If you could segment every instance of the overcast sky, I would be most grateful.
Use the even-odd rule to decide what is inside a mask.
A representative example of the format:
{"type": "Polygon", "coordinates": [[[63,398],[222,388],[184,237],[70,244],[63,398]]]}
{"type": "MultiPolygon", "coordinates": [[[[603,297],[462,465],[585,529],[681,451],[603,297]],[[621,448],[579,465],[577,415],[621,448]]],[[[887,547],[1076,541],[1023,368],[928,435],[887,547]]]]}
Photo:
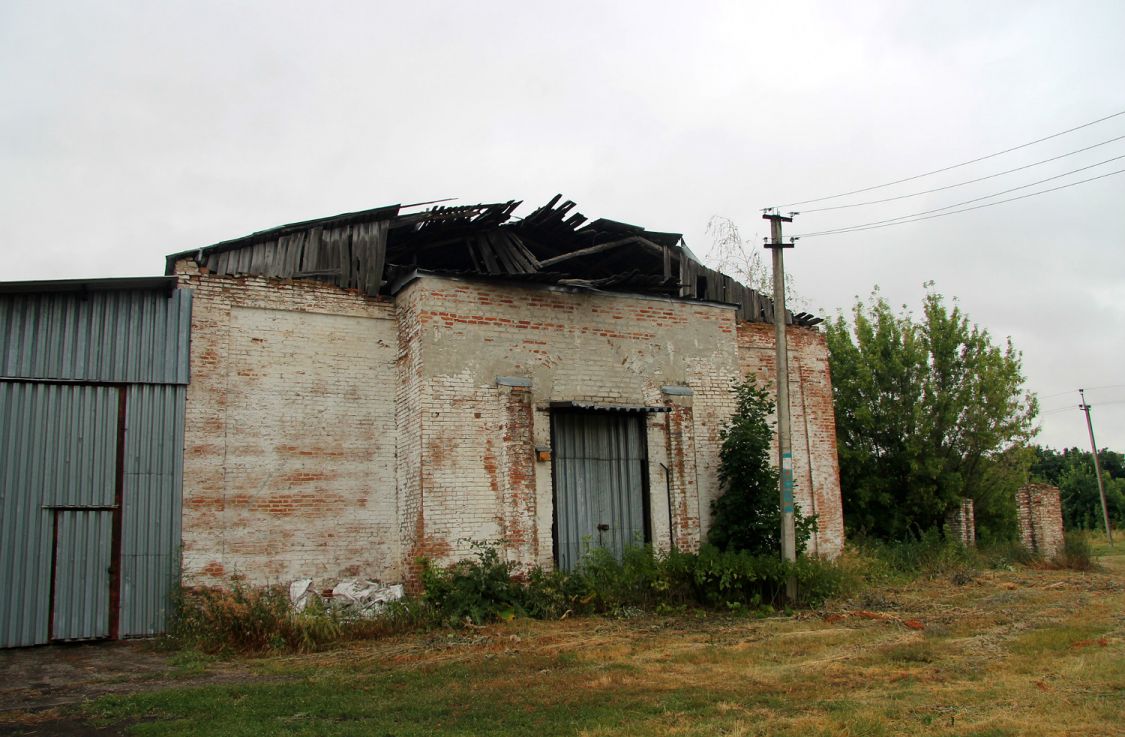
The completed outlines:
{"type": "MultiPolygon", "coordinates": [[[[880,184],[994,153],[1125,110],[1125,2],[887,2],[573,3],[43,2],[8,0],[0,4],[0,232],[4,258],[0,281],[161,274],[165,255],[289,222],[381,205],[457,197],[462,204],[523,198],[526,212],[560,191],[585,213],[684,234],[691,249],[706,258],[712,242],[705,229],[711,216],[730,217],[751,241],[767,234],[759,209],[880,184]]],[[[830,316],[878,284],[890,302],[917,307],[928,279],[999,339],[1010,335],[1023,354],[1028,386],[1042,397],[1042,443],[1058,447],[1089,444],[1074,388],[1091,386],[1098,445],[1125,448],[1125,173],[1037,197],[907,225],[800,240],[786,262],[809,306],[830,316]]],[[[1125,155],[1124,140],[984,182],[890,203],[798,216],[789,232],[799,234],[925,212],[1125,155]]],[[[977,164],[822,206],[880,199],[962,182],[1071,152],[1125,134],[1125,115],[977,164]]],[[[1015,196],[1125,168],[1122,159],[1008,195],[1015,196]]]]}

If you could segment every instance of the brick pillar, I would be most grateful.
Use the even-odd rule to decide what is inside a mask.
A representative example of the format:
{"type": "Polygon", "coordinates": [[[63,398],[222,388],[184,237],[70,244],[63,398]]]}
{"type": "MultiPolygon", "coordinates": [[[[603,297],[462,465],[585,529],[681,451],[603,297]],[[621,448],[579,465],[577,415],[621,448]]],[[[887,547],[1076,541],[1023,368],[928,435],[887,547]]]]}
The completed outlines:
{"type": "Polygon", "coordinates": [[[947,533],[950,539],[956,540],[966,547],[975,547],[975,525],[974,504],[972,499],[964,498],[958,506],[947,515],[946,524],[947,533]]]}
{"type": "Polygon", "coordinates": [[[673,541],[679,550],[697,550],[700,544],[700,521],[699,498],[696,481],[696,455],[693,410],[690,396],[669,395],[665,397],[665,403],[669,410],[665,415],[667,419],[666,431],[667,453],[670,468],[671,482],[673,541]]]}
{"type": "Polygon", "coordinates": [[[1053,557],[1062,550],[1064,531],[1059,490],[1055,487],[1043,484],[1028,484],[1019,489],[1016,495],[1021,541],[1029,550],[1045,557],[1053,557]]]}
{"type": "Polygon", "coordinates": [[[534,452],[532,392],[530,386],[517,385],[515,380],[503,379],[498,381],[498,391],[501,407],[502,424],[500,428],[499,467],[500,505],[498,519],[508,560],[526,566],[534,566],[538,559],[537,502],[535,458],[534,452]]]}

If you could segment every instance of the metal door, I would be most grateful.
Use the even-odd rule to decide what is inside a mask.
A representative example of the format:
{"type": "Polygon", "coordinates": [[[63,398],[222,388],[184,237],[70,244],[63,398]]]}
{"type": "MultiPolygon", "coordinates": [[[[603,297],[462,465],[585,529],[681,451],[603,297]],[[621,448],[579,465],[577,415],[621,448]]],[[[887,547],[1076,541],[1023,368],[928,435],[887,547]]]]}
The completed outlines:
{"type": "Polygon", "coordinates": [[[620,558],[627,545],[648,542],[645,441],[643,419],[640,415],[606,411],[596,412],[565,411],[553,413],[556,561],[561,570],[574,570],[590,547],[603,547],[620,558]]]}
{"type": "Polygon", "coordinates": [[[115,387],[4,381],[0,385],[0,647],[41,644],[49,640],[107,636],[110,630],[97,623],[109,621],[109,553],[104,548],[112,539],[112,528],[105,525],[115,507],[120,391],[115,387]],[[73,631],[92,634],[71,634],[71,624],[89,616],[91,624],[73,631]],[[90,579],[86,565],[101,572],[90,579]],[[96,616],[85,613],[96,607],[96,616]]]}
{"type": "Polygon", "coordinates": [[[101,638],[110,636],[110,572],[112,557],[112,511],[59,509],[55,516],[55,535],[52,638],[58,640],[70,640],[101,638]]]}

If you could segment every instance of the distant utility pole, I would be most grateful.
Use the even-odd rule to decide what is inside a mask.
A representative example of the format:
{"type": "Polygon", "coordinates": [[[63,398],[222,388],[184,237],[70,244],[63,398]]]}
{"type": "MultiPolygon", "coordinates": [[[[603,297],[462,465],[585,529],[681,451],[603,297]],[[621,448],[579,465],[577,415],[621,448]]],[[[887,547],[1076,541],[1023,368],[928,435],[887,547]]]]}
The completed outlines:
{"type": "Polygon", "coordinates": [[[1091,408],[1086,402],[1084,395],[1084,390],[1079,388],[1081,402],[1079,406],[1085,413],[1091,445],[1093,455],[1093,459],[1098,485],[1107,539],[1109,545],[1113,544],[1108,508],[1100,464],[1090,413],[1091,408]]]}
{"type": "MultiPolygon", "coordinates": [[[[788,362],[786,336],[785,280],[782,250],[793,247],[793,242],[783,243],[782,222],[792,222],[795,212],[785,217],[775,210],[767,210],[762,218],[771,221],[771,240],[765,246],[772,251],[773,297],[777,375],[777,407],[780,478],[781,534],[783,560],[796,561],[795,523],[794,516],[794,477],[790,419],[788,362]]],[[[791,575],[787,581],[787,596],[790,601],[795,600],[797,593],[796,579],[791,575]]]]}

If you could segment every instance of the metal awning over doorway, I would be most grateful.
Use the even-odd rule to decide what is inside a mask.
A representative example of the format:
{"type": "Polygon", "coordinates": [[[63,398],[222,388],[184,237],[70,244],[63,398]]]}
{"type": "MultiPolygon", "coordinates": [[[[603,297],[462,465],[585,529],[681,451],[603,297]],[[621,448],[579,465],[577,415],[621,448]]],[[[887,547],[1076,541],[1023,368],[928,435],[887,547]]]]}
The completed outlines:
{"type": "Polygon", "coordinates": [[[593,412],[653,413],[669,412],[671,408],[664,406],[630,405],[624,404],[605,404],[583,401],[553,401],[549,403],[550,410],[571,410],[593,412]]]}

